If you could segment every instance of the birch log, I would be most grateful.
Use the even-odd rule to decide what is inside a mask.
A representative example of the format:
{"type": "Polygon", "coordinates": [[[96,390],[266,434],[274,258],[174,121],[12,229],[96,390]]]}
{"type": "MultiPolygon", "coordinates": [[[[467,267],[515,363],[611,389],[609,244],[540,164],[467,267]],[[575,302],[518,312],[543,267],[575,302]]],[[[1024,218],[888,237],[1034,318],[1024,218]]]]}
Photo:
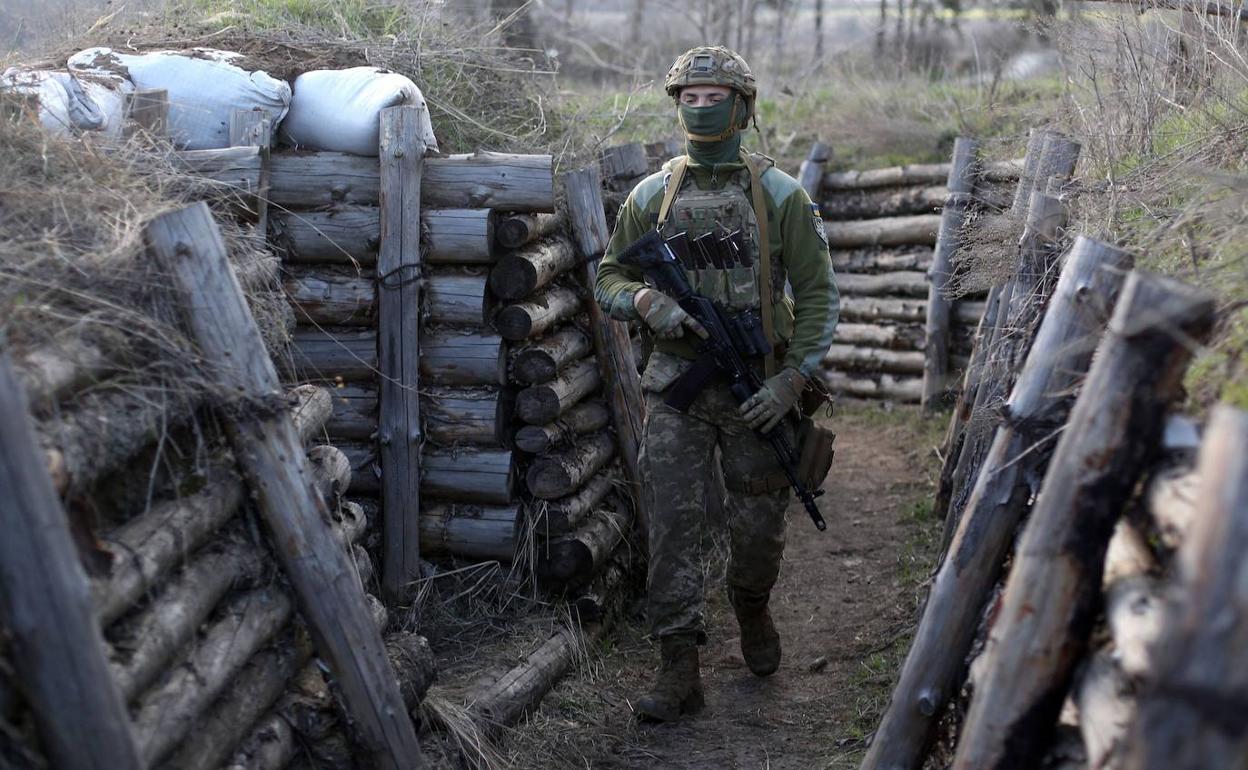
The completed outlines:
{"type": "Polygon", "coordinates": [[[92,613],[88,584],[67,525],[67,519],[41,461],[24,394],[13,373],[7,353],[0,351],[0,470],[0,517],[5,533],[0,540],[0,610],[12,641],[12,657],[48,757],[57,765],[71,770],[143,767],[121,696],[110,678],[103,641],[92,613]]]}
{"type": "Polygon", "coordinates": [[[516,341],[539,335],[574,316],[582,310],[581,300],[575,291],[568,288],[555,286],[542,291],[523,302],[503,306],[494,317],[494,327],[505,340],[516,341]]]}
{"type": "Polygon", "coordinates": [[[559,371],[572,362],[580,360],[592,352],[591,341],[586,334],[574,326],[567,326],[543,338],[520,349],[513,354],[510,367],[513,379],[520,384],[532,385],[550,382],[558,375],[559,371]]]}
{"type": "Polygon", "coordinates": [[[499,257],[490,272],[489,281],[490,290],[498,297],[512,300],[527,297],[538,289],[547,285],[557,276],[571,269],[576,263],[576,255],[571,243],[564,237],[551,237],[499,257]]]}
{"type": "Polygon", "coordinates": [[[916,324],[905,324],[879,325],[848,322],[837,324],[835,337],[838,343],[850,346],[885,348],[891,350],[922,351],[924,342],[924,328],[916,324]]]}
{"type": "Polygon", "coordinates": [[[826,222],[825,227],[830,248],[857,248],[869,246],[934,245],[941,218],[938,214],[893,217],[849,222],[826,222]]]}
{"type": "Polygon", "coordinates": [[[924,297],[928,295],[929,283],[926,275],[916,271],[899,271],[873,274],[844,273],[837,276],[838,287],[843,294],[853,296],[887,296],[924,297]]]}
{"type": "Polygon", "coordinates": [[[1235,767],[1248,753],[1248,737],[1242,727],[1242,704],[1248,697],[1248,667],[1243,658],[1248,645],[1248,618],[1245,614],[1248,573],[1243,556],[1248,545],[1248,413],[1221,405],[1212,412],[1198,462],[1202,482],[1196,521],[1178,556],[1178,585],[1174,600],[1167,608],[1163,634],[1156,649],[1153,675],[1141,694],[1139,715],[1130,743],[1131,749],[1126,766],[1133,769],[1235,767]]]}
{"type": "Polygon", "coordinates": [[[1029,767],[1052,727],[1069,683],[1074,661],[1081,657],[1093,622],[1106,545],[1119,514],[1146,463],[1159,445],[1166,407],[1179,395],[1183,373],[1192,354],[1191,341],[1202,337],[1211,327],[1215,310],[1212,297],[1180,283],[1136,272],[1129,276],[1103,342],[1056,450],[1034,511],[1023,534],[1005,592],[1001,614],[986,647],[985,681],[973,700],[957,750],[955,769],[1029,767]]]}
{"type": "MultiPolygon", "coordinates": [[[[307,465],[293,422],[285,414],[241,409],[226,425],[259,510],[271,532],[271,542],[294,589],[317,646],[339,682],[345,709],[356,722],[360,743],[381,768],[418,767],[424,764],[411,721],[401,702],[379,635],[371,628],[353,566],[328,526],[326,503],[312,492],[307,465]]],[[[216,364],[218,378],[225,391],[256,399],[271,399],[278,386],[277,377],[253,319],[227,262],[225,245],[205,203],[155,218],[148,228],[148,238],[157,259],[174,278],[180,290],[193,298],[187,320],[206,358],[216,364]]]]}
{"type": "Polygon", "coordinates": [[[941,185],[870,189],[836,192],[822,198],[820,213],[826,220],[835,221],[858,220],[889,216],[928,214],[940,211],[949,193],[948,187],[941,185]]]}
{"type": "Polygon", "coordinates": [[[1031,484],[1044,476],[1050,455],[1047,446],[1053,428],[1063,423],[1072,402],[1069,393],[1087,369],[1108,309],[1113,307],[1132,256],[1104,244],[1080,237],[1069,254],[1055,294],[1009,402],[1009,419],[997,434],[980,477],[931,588],[922,617],[890,702],[862,768],[918,768],[937,715],[955,692],[983,610],[1032,493],[1031,484]],[[1015,425],[1038,426],[1029,430],[1016,430],[1015,425]]]}
{"type": "Polygon", "coordinates": [[[840,370],[864,370],[916,375],[922,373],[924,364],[924,354],[919,351],[901,351],[833,344],[829,348],[823,359],[824,365],[840,370]]]}
{"type": "Polygon", "coordinates": [[[531,425],[544,425],[558,419],[560,415],[601,386],[602,380],[596,359],[584,359],[564,369],[553,381],[525,388],[517,395],[516,415],[531,425]]]}
{"type": "Polygon", "coordinates": [[[898,270],[929,270],[933,262],[933,249],[920,246],[885,250],[875,246],[856,249],[839,249],[831,252],[833,266],[838,274],[863,272],[867,273],[898,270]]]}
{"type": "Polygon", "coordinates": [[[501,217],[496,224],[494,233],[497,244],[503,248],[516,249],[531,243],[541,237],[552,234],[562,227],[566,221],[560,213],[541,213],[535,214],[511,213],[501,217]]]}
{"type": "Polygon", "coordinates": [[[611,418],[606,406],[596,402],[577,403],[569,408],[554,421],[545,425],[527,425],[517,431],[515,437],[515,445],[517,449],[532,454],[542,454],[571,441],[577,436],[593,432],[606,426],[611,418]]]}
{"type": "Polygon", "coordinates": [[[614,443],[609,434],[599,433],[582,440],[569,449],[562,452],[539,457],[531,464],[526,477],[527,485],[531,494],[540,499],[553,500],[573,493],[613,457],[615,450],[614,443]]]}
{"type": "Polygon", "coordinates": [[[834,392],[860,398],[891,400],[906,403],[918,403],[921,396],[922,382],[918,377],[894,377],[885,373],[877,377],[847,375],[841,372],[825,370],[823,374],[824,381],[828,388],[834,392]]]}

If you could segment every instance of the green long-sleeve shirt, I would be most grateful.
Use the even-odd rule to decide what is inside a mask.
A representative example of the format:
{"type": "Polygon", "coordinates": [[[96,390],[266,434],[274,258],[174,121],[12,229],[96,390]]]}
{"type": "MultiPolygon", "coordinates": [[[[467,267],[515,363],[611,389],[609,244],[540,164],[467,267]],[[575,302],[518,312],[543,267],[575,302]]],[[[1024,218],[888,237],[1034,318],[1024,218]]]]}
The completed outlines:
{"type": "MultiPolygon", "coordinates": [[[[839,293],[818,211],[796,179],[773,167],[762,173],[771,254],[779,255],[793,295],[774,305],[775,341],[788,344],[782,366],[794,368],[807,377],[814,375],[832,342],[839,315],[839,293]]],[[[604,311],[616,319],[633,320],[638,318],[632,297],[643,287],[641,270],[620,264],[616,255],[655,226],[664,190],[665,169],[646,178],[635,187],[621,210],[598,272],[594,296],[604,311]]],[[[711,169],[690,160],[687,173],[700,190],[722,186],[723,180],[744,167],[741,163],[718,164],[711,169]]],[[[691,342],[684,337],[672,340],[656,339],[655,349],[689,359],[695,356],[691,342]]],[[[773,275],[773,281],[783,281],[785,276],[773,275]]]]}

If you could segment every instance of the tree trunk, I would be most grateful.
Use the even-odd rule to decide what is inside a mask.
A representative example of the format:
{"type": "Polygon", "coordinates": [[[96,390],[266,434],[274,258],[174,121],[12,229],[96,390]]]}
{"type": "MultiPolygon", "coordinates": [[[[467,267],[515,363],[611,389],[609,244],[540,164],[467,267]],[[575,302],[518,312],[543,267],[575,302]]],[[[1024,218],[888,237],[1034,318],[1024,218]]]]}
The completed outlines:
{"type": "Polygon", "coordinates": [[[526,477],[527,485],[531,494],[539,499],[554,500],[573,493],[611,459],[615,452],[614,442],[608,433],[599,433],[584,439],[566,451],[537,458],[531,465],[526,477]]]}
{"type": "Polygon", "coordinates": [[[558,419],[561,414],[593,392],[601,385],[602,379],[595,359],[588,358],[571,365],[562,371],[557,378],[547,383],[527,387],[518,394],[516,404],[516,415],[531,425],[544,425],[558,419]]]}
{"type": "Polygon", "coordinates": [[[576,266],[576,255],[571,244],[567,239],[557,236],[539,241],[522,249],[500,256],[489,274],[489,288],[496,296],[511,300],[527,297],[537,290],[549,284],[554,278],[576,266]]]}
{"type": "MultiPolygon", "coordinates": [[[[346,708],[358,728],[360,743],[381,768],[418,767],[424,763],[411,721],[402,704],[379,635],[370,627],[362,592],[354,578],[354,568],[327,524],[328,509],[309,484],[309,471],[293,421],[283,413],[271,414],[252,409],[228,414],[227,430],[262,517],[270,529],[270,540],[299,600],[319,651],[337,678],[346,708]]],[[[207,205],[202,203],[158,217],[149,224],[147,235],[157,260],[174,278],[180,290],[196,299],[189,306],[187,322],[206,359],[213,362],[222,391],[262,399],[277,391],[277,377],[253,319],[227,262],[225,246],[207,205]]],[[[156,754],[148,743],[147,757],[156,754]]]]}
{"type": "Polygon", "coordinates": [[[322,382],[369,382],[377,375],[377,335],[375,329],[364,330],[348,327],[299,327],[292,333],[291,350],[291,359],[287,364],[287,377],[296,380],[322,382]]]}
{"type": "Polygon", "coordinates": [[[421,511],[420,518],[422,549],[428,554],[448,553],[471,559],[509,562],[514,558],[521,522],[519,505],[499,505],[501,506],[432,502],[421,511]]]}
{"type": "Polygon", "coordinates": [[[508,249],[518,249],[543,237],[553,234],[564,226],[565,222],[562,213],[540,213],[536,214],[516,213],[509,213],[502,216],[496,223],[494,231],[496,245],[508,249]]]}
{"type": "Polygon", "coordinates": [[[426,389],[421,401],[427,440],[442,446],[451,447],[465,444],[494,445],[506,443],[514,404],[511,397],[498,390],[426,389]]]}
{"type": "MultiPolygon", "coordinates": [[[[380,239],[380,211],[376,206],[338,205],[327,211],[274,212],[272,240],[287,263],[340,263],[358,267],[375,265],[380,239]]],[[[429,209],[421,212],[420,219],[426,251],[423,259],[430,264],[490,264],[494,261],[495,212],[488,209],[429,209]]]]}
{"type": "Polygon", "coordinates": [[[506,353],[503,341],[499,336],[487,333],[452,329],[427,330],[422,341],[420,363],[422,380],[431,385],[457,386],[506,385],[506,353]]]}
{"type": "Polygon", "coordinates": [[[530,503],[528,507],[528,514],[532,519],[530,526],[532,530],[542,537],[564,534],[575,529],[600,505],[607,495],[618,482],[610,474],[610,470],[603,470],[592,478],[573,494],[566,497],[551,501],[537,500],[530,503]]]}
{"type": "Polygon", "coordinates": [[[516,341],[540,335],[582,311],[582,303],[576,292],[570,289],[556,286],[542,291],[526,301],[502,307],[495,316],[494,327],[505,340],[516,341]]]}
{"type": "MultiPolygon", "coordinates": [[[[437,209],[487,208],[525,212],[550,212],[554,210],[553,159],[550,155],[510,155],[501,153],[479,152],[475,154],[425,159],[420,199],[422,206],[437,209]]],[[[336,153],[274,153],[272,157],[271,202],[285,209],[319,209],[344,204],[378,205],[380,197],[380,171],[377,159],[336,153]]]]}
{"type": "Polygon", "coordinates": [[[919,351],[899,351],[874,348],[860,348],[847,345],[832,344],[823,360],[824,365],[838,370],[879,371],[904,374],[922,374],[925,355],[919,351]]]}
{"type": "Polygon", "coordinates": [[[423,456],[422,492],[433,497],[459,502],[494,504],[508,504],[514,500],[514,464],[510,450],[464,447],[453,451],[426,449],[423,456]]]}
{"type": "Polygon", "coordinates": [[[542,426],[530,425],[520,428],[515,435],[515,445],[517,449],[532,454],[542,454],[567,443],[574,441],[576,436],[594,432],[606,426],[609,422],[610,416],[606,406],[597,402],[586,402],[570,407],[552,422],[542,426]]]}
{"type": "Polygon", "coordinates": [[[264,162],[260,147],[229,147],[227,148],[179,151],[171,154],[170,161],[179,171],[199,176],[210,183],[206,185],[211,193],[241,199],[247,204],[261,189],[264,162]]]}
{"type": "Polygon", "coordinates": [[[427,276],[426,312],[429,323],[485,328],[493,308],[493,302],[486,289],[486,276],[481,274],[433,272],[427,276]]]}
{"type": "MultiPolygon", "coordinates": [[[[557,632],[522,662],[494,682],[472,694],[468,701],[470,711],[495,728],[512,724],[537,706],[546,693],[570,670],[578,650],[585,644],[576,630],[565,628],[557,632]]],[[[591,640],[596,633],[590,631],[591,640]]]]}
{"type": "Polygon", "coordinates": [[[902,247],[898,249],[886,251],[876,247],[848,250],[838,250],[831,252],[832,263],[840,278],[843,273],[892,271],[897,270],[913,270],[928,271],[933,265],[933,249],[921,247],[902,247]]]}
{"type": "Polygon", "coordinates": [[[930,287],[927,292],[927,311],[925,333],[924,391],[921,402],[924,409],[930,411],[939,405],[947,384],[949,365],[950,318],[953,306],[944,291],[953,272],[952,258],[962,245],[962,233],[974,183],[975,167],[978,144],[972,139],[959,137],[956,141],[947,185],[949,200],[944,204],[940,228],[934,253],[930,287]]]}
{"type": "Polygon", "coordinates": [[[881,375],[878,380],[865,376],[856,377],[838,372],[825,370],[823,374],[824,382],[832,392],[860,398],[882,399],[908,403],[918,403],[921,396],[922,382],[920,378],[899,378],[886,374],[881,375]]]}
{"type": "Polygon", "coordinates": [[[1178,589],[1174,601],[1166,607],[1164,630],[1156,648],[1153,676],[1140,695],[1140,714],[1132,732],[1127,767],[1137,770],[1156,768],[1209,768],[1238,766],[1248,752],[1248,738],[1240,727],[1243,711],[1238,707],[1248,696],[1244,650],[1248,648],[1248,618],[1245,614],[1248,573],[1243,555],[1248,547],[1248,413],[1221,405],[1211,415],[1197,466],[1202,480],[1196,520],[1189,538],[1178,553],[1178,589]]]}
{"type": "Polygon", "coordinates": [[[606,507],[595,511],[586,524],[574,532],[546,544],[539,554],[538,576],[545,584],[563,591],[572,591],[588,585],[626,535],[631,521],[627,511],[606,507]]]}
{"type": "Polygon", "coordinates": [[[573,362],[579,361],[592,352],[591,342],[583,332],[574,326],[567,326],[515,352],[511,360],[511,377],[520,384],[533,385],[547,383],[555,379],[559,371],[573,362]]]}
{"type": "Polygon", "coordinates": [[[934,245],[941,218],[938,214],[893,217],[847,222],[828,222],[825,226],[829,245],[832,249],[865,247],[869,246],[934,245]]]}
{"type": "MultiPolygon", "coordinates": [[[[940,212],[950,191],[943,185],[893,188],[875,188],[835,192],[821,201],[820,213],[827,221],[847,221],[924,214],[940,212]]],[[[972,195],[969,188],[966,195],[972,195]]]]}
{"type": "Polygon", "coordinates": [[[323,326],[370,326],[376,323],[376,284],[373,278],[351,267],[318,266],[314,267],[288,266],[284,269],[283,288],[294,309],[299,322],[323,326]]]}
{"type": "Polygon", "coordinates": [[[1071,667],[1082,655],[1094,617],[1106,546],[1118,515],[1160,439],[1165,409],[1180,392],[1183,372],[1192,353],[1190,340],[1203,338],[1213,322],[1214,303],[1211,297],[1174,281],[1136,273],[1129,276],[1105,338],[1059,442],[1034,511],[1023,534],[1007,586],[1000,616],[988,642],[985,682],[972,702],[955,759],[955,768],[1018,768],[1030,765],[1054,723],[1070,681],[1071,667]]]}
{"type": "Polygon", "coordinates": [[[1112,307],[1132,258],[1126,252],[1080,237],[1067,258],[1055,295],[1009,402],[1010,420],[999,430],[980,477],[931,588],[922,617],[890,703],[862,768],[918,768],[933,725],[946,700],[958,691],[958,680],[975,635],[980,615],[992,591],[1032,492],[1030,485],[1044,477],[1050,452],[1037,441],[1051,440],[1051,431],[1064,422],[1071,403],[1070,392],[1088,368],[1104,319],[1104,308],[1112,307]],[[1028,430],[1016,430],[1015,426],[1037,426],[1028,430]]]}
{"type": "Polygon", "coordinates": [[[870,322],[883,320],[916,323],[925,322],[926,304],[923,300],[899,299],[841,297],[840,317],[842,321],[870,322]]]}
{"type": "Polygon", "coordinates": [[[843,295],[858,296],[889,296],[926,297],[929,293],[929,283],[926,275],[922,272],[902,271],[898,272],[871,274],[844,273],[837,276],[838,287],[843,295]]]}
{"type": "Polygon", "coordinates": [[[12,371],[8,355],[0,351],[0,489],[0,520],[5,534],[0,539],[0,612],[12,643],[13,660],[49,759],[57,766],[75,770],[143,767],[120,693],[110,678],[103,641],[92,613],[88,583],[70,533],[66,517],[42,463],[28,414],[26,399],[12,371]]]}
{"type": "Polygon", "coordinates": [[[851,346],[859,346],[907,351],[921,351],[923,347],[924,328],[918,325],[881,325],[850,323],[840,323],[836,329],[836,340],[844,345],[851,346]]]}

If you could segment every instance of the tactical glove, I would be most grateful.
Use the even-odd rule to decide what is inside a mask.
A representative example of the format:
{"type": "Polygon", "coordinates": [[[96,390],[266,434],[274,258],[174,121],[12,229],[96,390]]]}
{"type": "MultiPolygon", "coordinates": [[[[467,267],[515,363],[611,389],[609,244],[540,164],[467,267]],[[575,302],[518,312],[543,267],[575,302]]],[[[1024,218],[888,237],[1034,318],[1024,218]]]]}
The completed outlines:
{"type": "Polygon", "coordinates": [[[770,432],[795,405],[806,384],[806,378],[793,368],[786,368],[766,380],[760,390],[740,406],[739,411],[751,429],[764,433],[770,432]]]}
{"type": "Polygon", "coordinates": [[[670,339],[682,337],[686,328],[703,339],[707,338],[708,334],[699,322],[683,310],[675,300],[656,290],[646,288],[638,291],[634,296],[634,305],[642,319],[654,332],[659,338],[670,339]]]}

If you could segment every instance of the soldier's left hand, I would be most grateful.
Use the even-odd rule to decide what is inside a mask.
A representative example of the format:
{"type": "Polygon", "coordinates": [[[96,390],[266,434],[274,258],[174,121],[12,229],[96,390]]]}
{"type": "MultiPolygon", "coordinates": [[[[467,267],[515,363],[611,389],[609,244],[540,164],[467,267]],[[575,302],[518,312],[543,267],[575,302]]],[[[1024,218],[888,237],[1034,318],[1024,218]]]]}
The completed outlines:
{"type": "Polygon", "coordinates": [[[769,432],[793,408],[806,384],[806,378],[795,369],[787,368],[767,379],[759,391],[740,406],[739,411],[751,429],[764,433],[769,432]]]}

